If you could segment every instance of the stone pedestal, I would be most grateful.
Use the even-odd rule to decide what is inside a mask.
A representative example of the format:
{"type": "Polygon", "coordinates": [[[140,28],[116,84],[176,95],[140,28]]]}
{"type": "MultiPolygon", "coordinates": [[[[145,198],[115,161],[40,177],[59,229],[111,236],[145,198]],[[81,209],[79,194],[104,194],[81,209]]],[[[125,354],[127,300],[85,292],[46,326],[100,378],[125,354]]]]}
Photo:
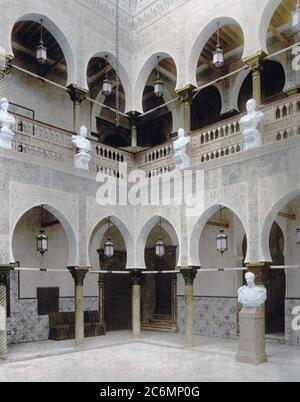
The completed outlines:
{"type": "Polygon", "coordinates": [[[77,169],[80,169],[89,171],[89,164],[91,160],[91,155],[90,155],[87,153],[79,153],[75,155],[74,160],[74,164],[77,169]]]}
{"type": "Polygon", "coordinates": [[[240,336],[238,353],[236,357],[236,362],[257,365],[265,363],[269,360],[268,359],[265,348],[265,307],[262,306],[258,308],[243,308],[239,315],[240,319],[240,336]]]}

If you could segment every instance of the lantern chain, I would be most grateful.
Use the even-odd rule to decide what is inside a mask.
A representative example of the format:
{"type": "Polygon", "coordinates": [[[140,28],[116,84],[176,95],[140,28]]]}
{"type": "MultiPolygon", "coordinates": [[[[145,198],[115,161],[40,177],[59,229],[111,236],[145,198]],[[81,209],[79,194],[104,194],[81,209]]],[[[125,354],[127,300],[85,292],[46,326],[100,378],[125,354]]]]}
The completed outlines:
{"type": "Polygon", "coordinates": [[[120,113],[119,115],[120,107],[120,87],[119,68],[119,29],[120,15],[119,4],[119,0],[116,0],[116,127],[120,127],[120,113]]]}

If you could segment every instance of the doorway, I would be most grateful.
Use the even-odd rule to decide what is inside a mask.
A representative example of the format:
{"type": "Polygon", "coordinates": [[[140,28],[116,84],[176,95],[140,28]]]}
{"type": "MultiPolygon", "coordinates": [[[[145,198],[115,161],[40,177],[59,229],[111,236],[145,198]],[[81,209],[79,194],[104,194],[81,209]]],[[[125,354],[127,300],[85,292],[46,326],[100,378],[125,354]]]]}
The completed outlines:
{"type": "MultiPolygon", "coordinates": [[[[104,314],[107,331],[131,330],[132,326],[132,308],[131,285],[131,279],[130,275],[119,274],[105,274],[104,287],[105,299],[104,314]]],[[[126,252],[116,252],[113,258],[106,259],[102,251],[101,256],[101,265],[104,271],[126,271],[126,252]]]]}
{"type": "MultiPolygon", "coordinates": [[[[285,335],[285,308],[286,286],[286,275],[284,269],[274,269],[272,270],[267,270],[265,274],[265,284],[268,294],[268,298],[266,304],[266,333],[268,334],[285,335]]],[[[270,237],[270,248],[273,264],[275,266],[285,266],[284,249],[284,236],[282,231],[278,224],[275,222],[272,227],[270,237]]]]}

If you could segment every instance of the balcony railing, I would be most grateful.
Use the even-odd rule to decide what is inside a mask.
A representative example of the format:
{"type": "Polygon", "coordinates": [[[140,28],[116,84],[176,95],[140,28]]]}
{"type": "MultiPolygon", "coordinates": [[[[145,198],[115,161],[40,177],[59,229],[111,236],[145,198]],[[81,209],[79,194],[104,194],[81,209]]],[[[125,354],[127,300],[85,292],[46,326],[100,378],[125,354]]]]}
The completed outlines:
{"type": "MultiPolygon", "coordinates": [[[[16,122],[15,129],[14,150],[24,153],[60,163],[67,167],[72,167],[74,163],[73,160],[76,151],[73,146],[71,138],[74,133],[48,125],[44,123],[15,114],[16,122]]],[[[100,144],[93,140],[91,140],[92,149],[91,154],[92,157],[90,165],[90,170],[94,172],[103,172],[109,175],[118,176],[120,163],[126,162],[131,169],[134,159],[132,154],[104,145],[100,144]]]]}
{"type": "MultiPolygon", "coordinates": [[[[25,117],[15,114],[16,120],[14,146],[15,151],[57,162],[66,167],[72,167],[74,156],[76,152],[72,144],[71,137],[74,133],[25,117]]],[[[118,177],[120,164],[126,162],[129,170],[136,168],[144,170],[149,177],[160,175],[174,170],[173,155],[173,143],[169,142],[134,155],[124,151],[107,146],[91,140],[92,148],[90,169],[94,172],[100,172],[118,177]]],[[[239,115],[232,118],[224,120],[200,130],[191,133],[191,151],[192,165],[197,166],[216,159],[227,158],[231,155],[243,151],[243,143],[241,129],[239,122],[243,115],[239,115]]],[[[260,107],[265,114],[262,130],[265,144],[287,139],[300,133],[300,94],[260,107]]]]}

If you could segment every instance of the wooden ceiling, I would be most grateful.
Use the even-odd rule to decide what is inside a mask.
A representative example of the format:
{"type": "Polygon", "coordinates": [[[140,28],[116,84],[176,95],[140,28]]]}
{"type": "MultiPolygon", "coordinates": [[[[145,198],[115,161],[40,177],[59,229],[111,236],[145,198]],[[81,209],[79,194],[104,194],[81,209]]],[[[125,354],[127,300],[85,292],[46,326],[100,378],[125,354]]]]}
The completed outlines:
{"type": "MultiPolygon", "coordinates": [[[[14,28],[12,38],[14,51],[16,56],[35,63],[35,49],[39,42],[40,36],[40,26],[37,22],[26,21],[17,23],[14,28]]],[[[281,28],[291,22],[292,17],[291,14],[294,11],[297,0],[283,0],[274,14],[269,27],[269,30],[285,47],[290,43],[291,33],[281,28]]],[[[67,73],[66,61],[60,46],[51,33],[44,29],[44,42],[48,49],[49,62],[48,70],[61,70],[67,73]]],[[[220,29],[220,42],[226,54],[234,49],[241,48],[244,42],[243,33],[239,25],[230,24],[225,26],[220,29]]],[[[100,58],[93,58],[89,64],[87,73],[89,86],[92,94],[99,92],[99,88],[105,78],[105,60],[100,58]]],[[[199,58],[198,69],[198,73],[208,68],[215,71],[216,73],[221,74],[212,63],[212,55],[216,47],[217,41],[217,32],[215,32],[207,42],[199,58]]],[[[165,59],[160,62],[160,70],[163,78],[172,82],[175,86],[177,74],[175,65],[172,59],[165,59]]],[[[109,79],[115,81],[115,72],[109,64],[109,79]]]]}
{"type": "MultiPolygon", "coordinates": [[[[233,50],[242,46],[244,42],[244,38],[242,30],[239,25],[228,24],[220,28],[220,44],[224,51],[225,55],[233,50]]],[[[199,58],[198,67],[200,69],[205,66],[211,68],[217,72],[220,71],[212,64],[213,52],[215,51],[217,44],[217,30],[210,38],[207,42],[203,49],[199,58]]]]}
{"type": "Polygon", "coordinates": [[[295,9],[298,0],[283,0],[280,5],[275,12],[270,23],[269,28],[269,32],[279,40],[285,48],[290,44],[294,37],[294,33],[289,26],[292,20],[292,14],[295,9]]]}
{"type": "MultiPolygon", "coordinates": [[[[32,63],[36,63],[35,58],[35,50],[40,41],[40,24],[30,21],[24,21],[16,24],[13,30],[12,39],[12,46],[16,57],[19,57],[27,60],[32,63]]],[[[49,31],[43,28],[43,39],[48,51],[48,67],[52,69],[56,68],[64,70],[66,73],[66,61],[63,53],[61,47],[49,31]]]]}

